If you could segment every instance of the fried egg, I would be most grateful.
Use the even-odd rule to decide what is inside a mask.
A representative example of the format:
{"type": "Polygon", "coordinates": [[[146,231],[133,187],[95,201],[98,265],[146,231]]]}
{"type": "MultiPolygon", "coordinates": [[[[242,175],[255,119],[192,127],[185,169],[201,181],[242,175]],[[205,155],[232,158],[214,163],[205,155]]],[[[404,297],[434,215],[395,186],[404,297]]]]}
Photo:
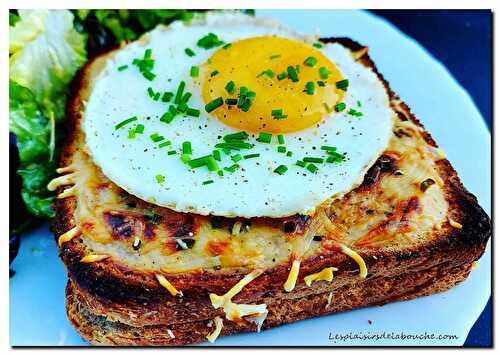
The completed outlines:
{"type": "Polygon", "coordinates": [[[350,191],[362,182],[364,175],[388,144],[394,117],[384,85],[370,69],[357,62],[348,49],[339,44],[319,43],[316,37],[300,34],[272,20],[252,17],[236,13],[209,13],[188,23],[176,22],[167,27],[161,25],[138,40],[110,53],[95,81],[90,84],[91,90],[82,113],[87,148],[94,161],[108,178],[128,192],[146,201],[181,212],[232,217],[282,217],[297,214],[312,214],[321,203],[350,191]]]}

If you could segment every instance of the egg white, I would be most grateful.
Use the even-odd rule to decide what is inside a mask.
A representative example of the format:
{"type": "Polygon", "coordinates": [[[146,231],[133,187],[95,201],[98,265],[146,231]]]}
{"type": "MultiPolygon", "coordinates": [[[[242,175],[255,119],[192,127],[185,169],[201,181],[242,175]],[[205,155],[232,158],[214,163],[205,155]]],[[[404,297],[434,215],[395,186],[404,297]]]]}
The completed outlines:
{"type": "MultiPolygon", "coordinates": [[[[277,35],[311,43],[316,38],[299,34],[271,20],[250,17],[234,13],[212,13],[188,23],[176,22],[168,27],[160,26],[140,39],[116,51],[109,58],[94,83],[83,113],[83,126],[86,136],[86,144],[94,161],[108,178],[130,193],[146,201],[178,211],[234,217],[281,217],[296,214],[309,214],[324,201],[347,192],[360,184],[366,171],[386,147],[392,130],[394,113],[391,109],[385,88],[372,71],[353,60],[349,50],[338,44],[326,44],[321,50],[341,71],[349,81],[349,88],[344,99],[346,105],[362,111],[364,115],[360,118],[348,115],[346,111],[334,114],[317,125],[301,131],[285,135],[287,149],[293,152],[293,158],[277,152],[277,144],[275,136],[272,144],[256,144],[254,148],[239,154],[261,153],[259,158],[239,161],[241,169],[221,177],[205,168],[190,169],[180,160],[179,155],[167,156],[167,151],[173,149],[179,151],[183,141],[191,141],[193,149],[193,158],[210,154],[222,136],[236,131],[205,112],[200,86],[189,75],[191,66],[203,64],[218,48],[207,50],[197,47],[196,42],[210,31],[226,42],[262,35],[277,35]],[[149,86],[156,91],[175,91],[181,79],[186,82],[186,90],[193,94],[188,106],[202,110],[199,118],[177,116],[170,124],[161,123],[158,118],[168,109],[168,103],[154,102],[146,92],[149,86]],[[336,146],[339,152],[346,152],[348,160],[339,164],[321,164],[316,175],[294,164],[304,156],[322,156],[321,145],[336,146]],[[151,48],[155,62],[154,73],[158,76],[151,82],[146,80],[132,64],[133,58],[141,58],[147,48],[151,48]],[[132,139],[127,138],[128,126],[116,131],[114,126],[130,116],[138,116],[137,123],[145,124],[145,132],[132,139]],[[158,148],[149,136],[157,132],[173,143],[169,148],[158,148]],[[283,176],[272,171],[281,163],[289,168],[283,176]],[[183,52],[186,47],[193,49],[197,56],[189,57],[183,52]],[[161,184],[156,181],[156,175],[164,175],[165,181],[161,184]],[[118,66],[129,64],[128,70],[118,71],[118,66]],[[213,184],[203,185],[205,180],[214,180],[213,184]],[[358,99],[362,104],[362,108],[357,107],[358,99]]],[[[220,167],[232,165],[230,157],[223,155],[220,167]]],[[[255,143],[255,137],[250,137],[250,142],[255,143]]]]}

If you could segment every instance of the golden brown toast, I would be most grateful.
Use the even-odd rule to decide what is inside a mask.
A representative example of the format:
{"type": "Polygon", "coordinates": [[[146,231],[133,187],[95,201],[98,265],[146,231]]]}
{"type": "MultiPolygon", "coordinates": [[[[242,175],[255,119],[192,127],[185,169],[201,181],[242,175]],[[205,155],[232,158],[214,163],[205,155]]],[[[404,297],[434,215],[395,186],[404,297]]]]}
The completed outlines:
{"type": "Polygon", "coordinates": [[[84,338],[95,344],[138,345],[178,345],[203,341],[213,332],[216,317],[223,319],[222,335],[256,329],[256,321],[247,316],[228,317],[222,306],[218,308],[209,294],[224,295],[246,275],[254,273],[254,278],[230,299],[235,304],[265,304],[268,312],[262,327],[266,328],[306,318],[371,305],[412,298],[446,290],[466,278],[474,261],[481,257],[491,233],[490,221],[473,196],[462,185],[455,171],[431,137],[402,101],[393,93],[368,56],[367,48],[345,38],[330,38],[322,41],[339,43],[352,51],[354,57],[377,74],[384,83],[396,116],[393,135],[385,152],[368,171],[362,184],[347,194],[318,208],[314,215],[273,219],[269,218],[242,219],[213,217],[177,212],[147,203],[127,193],[105,177],[86,152],[83,133],[80,128],[82,105],[104,60],[111,52],[95,59],[85,66],[74,83],[74,94],[68,109],[68,137],[61,160],[64,184],[75,186],[70,190],[59,187],[58,192],[63,194],[56,202],[57,215],[52,229],[60,245],[60,255],[68,270],[67,310],[69,318],[84,338]],[[322,271],[326,279],[333,270],[333,281],[317,281],[307,285],[303,278],[322,271]],[[167,328],[174,332],[175,338],[165,333],[167,328]]]}

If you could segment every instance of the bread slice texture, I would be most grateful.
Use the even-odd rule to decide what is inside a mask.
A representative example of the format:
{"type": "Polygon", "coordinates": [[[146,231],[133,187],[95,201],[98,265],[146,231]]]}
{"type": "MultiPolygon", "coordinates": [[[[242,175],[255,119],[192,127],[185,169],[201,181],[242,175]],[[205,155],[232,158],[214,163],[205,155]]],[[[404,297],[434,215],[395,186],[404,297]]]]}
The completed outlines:
{"type": "Polygon", "coordinates": [[[149,204],[127,194],[105,177],[86,152],[83,133],[80,128],[83,104],[104,61],[112,52],[97,58],[84,68],[74,83],[74,94],[68,109],[68,137],[61,159],[61,166],[75,187],[69,196],[64,195],[55,203],[57,215],[52,226],[56,237],[66,236],[61,243],[60,253],[69,273],[68,314],[82,335],[93,343],[128,345],[179,345],[203,340],[213,329],[205,325],[217,317],[224,318],[223,334],[255,329],[255,324],[245,319],[227,320],[222,309],[214,307],[209,297],[211,293],[222,295],[253,270],[259,269],[261,274],[241,290],[232,300],[239,304],[266,304],[269,312],[262,328],[266,328],[309,317],[424,295],[445,290],[466,278],[473,262],[480,258],[491,235],[490,220],[474,198],[462,185],[456,173],[431,137],[402,101],[391,90],[368,56],[368,49],[344,37],[323,40],[338,43],[350,49],[358,61],[375,72],[386,87],[391,104],[397,117],[392,138],[386,151],[368,172],[361,186],[319,208],[314,217],[298,216],[280,219],[224,219],[178,213],[149,204]],[[337,268],[331,282],[321,281],[306,285],[303,278],[329,267],[337,268]],[[342,250],[344,245],[361,256],[368,270],[366,278],[360,278],[360,266],[342,250]],[[300,263],[295,286],[290,292],[283,289],[293,264],[298,259],[300,263]],[[158,282],[158,275],[165,277],[183,296],[174,296],[158,282]],[[339,305],[324,308],[325,298],[334,293],[339,305]],[[179,334],[173,342],[162,330],[177,329],[179,334]],[[88,255],[107,258],[89,263],[81,260],[88,255]],[[188,335],[188,327],[199,329],[188,335]]]}

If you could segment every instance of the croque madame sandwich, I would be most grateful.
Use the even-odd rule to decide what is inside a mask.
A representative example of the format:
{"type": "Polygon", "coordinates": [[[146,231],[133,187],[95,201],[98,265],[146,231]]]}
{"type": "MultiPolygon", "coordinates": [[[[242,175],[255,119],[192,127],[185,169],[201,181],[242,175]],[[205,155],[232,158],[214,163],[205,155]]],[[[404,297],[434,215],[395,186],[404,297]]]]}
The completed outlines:
{"type": "Polygon", "coordinates": [[[403,102],[391,90],[370,59],[366,48],[347,38],[320,39],[295,32],[271,20],[230,13],[211,13],[187,23],[178,22],[154,30],[136,41],[107,52],[88,63],[76,79],[68,111],[68,133],[57,176],[48,187],[58,192],[53,228],[69,278],[66,297],[67,317],[81,335],[94,345],[178,345],[215,340],[219,336],[265,329],[307,318],[441,292],[466,279],[476,260],[482,255],[491,233],[489,218],[460,181],[444,154],[403,102]]]}

